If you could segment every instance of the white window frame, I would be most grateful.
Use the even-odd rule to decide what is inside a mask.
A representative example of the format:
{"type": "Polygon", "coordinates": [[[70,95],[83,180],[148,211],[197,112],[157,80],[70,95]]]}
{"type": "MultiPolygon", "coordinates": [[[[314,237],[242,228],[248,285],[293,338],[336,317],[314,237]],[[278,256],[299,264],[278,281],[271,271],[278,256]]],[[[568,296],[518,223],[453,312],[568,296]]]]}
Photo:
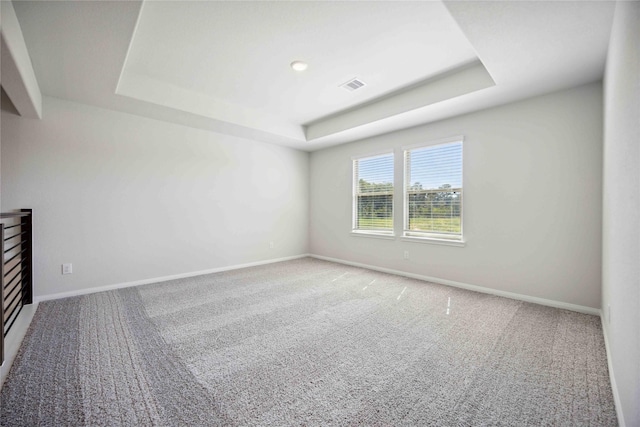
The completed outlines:
{"type": "Polygon", "coordinates": [[[395,178],[395,153],[393,149],[385,150],[385,151],[370,153],[363,155],[355,156],[351,158],[352,164],[352,218],[351,235],[362,237],[371,237],[385,239],[395,239],[395,217],[396,213],[395,198],[396,187],[395,178]],[[358,219],[358,176],[356,166],[356,162],[366,159],[372,159],[378,157],[388,156],[392,155],[392,178],[391,182],[393,186],[391,223],[392,225],[391,230],[365,230],[357,229],[358,219]]]}
{"type": "Polygon", "coordinates": [[[465,246],[464,231],[464,196],[462,199],[460,210],[460,239],[445,239],[443,234],[433,233],[426,232],[422,235],[418,232],[409,230],[408,189],[410,185],[410,171],[407,164],[407,155],[409,151],[429,147],[433,147],[441,145],[446,145],[454,143],[462,143],[462,188],[459,190],[462,197],[464,190],[464,136],[454,136],[402,147],[403,159],[403,213],[403,227],[401,240],[406,241],[425,243],[438,244],[461,247],[465,246]]]}

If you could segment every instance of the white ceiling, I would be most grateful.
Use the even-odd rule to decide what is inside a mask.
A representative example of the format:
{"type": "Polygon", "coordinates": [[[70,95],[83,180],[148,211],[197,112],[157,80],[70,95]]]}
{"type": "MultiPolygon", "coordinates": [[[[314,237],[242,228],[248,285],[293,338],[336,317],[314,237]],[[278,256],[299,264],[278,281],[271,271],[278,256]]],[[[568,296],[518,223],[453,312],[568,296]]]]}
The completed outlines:
{"type": "Polygon", "coordinates": [[[495,1],[469,2],[354,2],[300,2],[137,1],[45,2],[13,1],[42,94],[257,140],[313,150],[448,117],[592,81],[602,78],[615,2],[592,1],[562,2],[495,1]],[[338,86],[354,76],[368,85],[351,93],[338,86]],[[309,62],[309,69],[299,74],[288,67],[294,59],[309,62]]]}

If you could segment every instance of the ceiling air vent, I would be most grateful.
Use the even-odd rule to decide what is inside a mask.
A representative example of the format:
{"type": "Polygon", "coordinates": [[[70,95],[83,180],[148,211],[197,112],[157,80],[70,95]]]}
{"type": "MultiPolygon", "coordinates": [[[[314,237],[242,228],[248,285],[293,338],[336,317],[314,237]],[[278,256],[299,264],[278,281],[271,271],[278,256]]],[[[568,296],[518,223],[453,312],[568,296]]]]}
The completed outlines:
{"type": "Polygon", "coordinates": [[[363,81],[358,79],[359,78],[354,78],[339,86],[349,91],[354,91],[363,87],[366,85],[363,81]]]}

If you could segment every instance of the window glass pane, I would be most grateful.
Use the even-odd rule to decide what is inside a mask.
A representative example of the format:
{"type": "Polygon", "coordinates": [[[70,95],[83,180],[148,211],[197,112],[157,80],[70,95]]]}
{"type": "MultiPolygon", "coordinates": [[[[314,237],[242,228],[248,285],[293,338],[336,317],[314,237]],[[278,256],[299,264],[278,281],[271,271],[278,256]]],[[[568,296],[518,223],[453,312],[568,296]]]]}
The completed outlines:
{"type": "Polygon", "coordinates": [[[354,160],[354,230],[391,233],[393,229],[393,153],[354,160]]]}
{"type": "Polygon", "coordinates": [[[453,143],[423,147],[405,151],[406,180],[405,235],[409,236],[426,237],[453,240],[461,240],[462,236],[462,141],[453,143]]]}

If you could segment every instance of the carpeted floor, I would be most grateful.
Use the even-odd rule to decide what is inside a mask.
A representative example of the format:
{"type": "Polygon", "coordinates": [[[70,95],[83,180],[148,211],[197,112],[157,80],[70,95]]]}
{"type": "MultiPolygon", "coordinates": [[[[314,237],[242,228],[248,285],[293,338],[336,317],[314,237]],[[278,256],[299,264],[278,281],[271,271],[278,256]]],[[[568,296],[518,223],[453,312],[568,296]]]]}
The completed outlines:
{"type": "Polygon", "coordinates": [[[308,258],[293,261],[41,303],[0,395],[2,426],[74,426],[361,425],[408,426],[537,425],[617,425],[600,322],[597,317],[517,301],[308,258]]]}

